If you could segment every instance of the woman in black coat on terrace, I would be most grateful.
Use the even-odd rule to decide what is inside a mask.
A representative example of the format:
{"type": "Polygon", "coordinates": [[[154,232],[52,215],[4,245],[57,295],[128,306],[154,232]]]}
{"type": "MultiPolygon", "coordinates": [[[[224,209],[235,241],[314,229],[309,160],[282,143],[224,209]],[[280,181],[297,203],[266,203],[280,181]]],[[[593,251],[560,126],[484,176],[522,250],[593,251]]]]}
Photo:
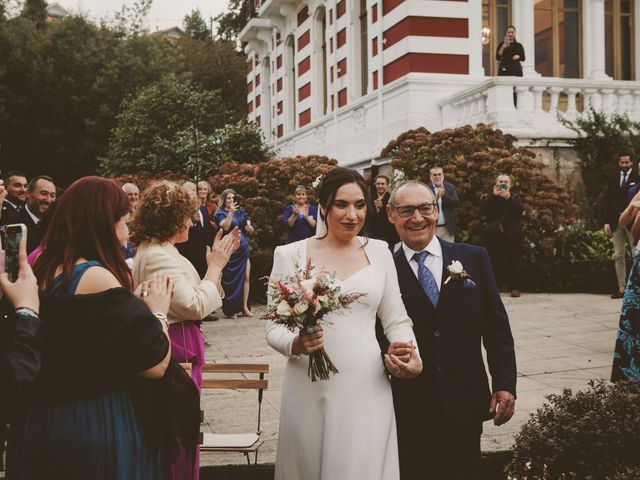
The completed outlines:
{"type": "Polygon", "coordinates": [[[523,45],[515,40],[515,27],[509,26],[505,34],[505,39],[499,43],[496,53],[496,60],[500,61],[498,76],[523,76],[523,72],[521,62],[525,61],[525,55],[523,45]]]}

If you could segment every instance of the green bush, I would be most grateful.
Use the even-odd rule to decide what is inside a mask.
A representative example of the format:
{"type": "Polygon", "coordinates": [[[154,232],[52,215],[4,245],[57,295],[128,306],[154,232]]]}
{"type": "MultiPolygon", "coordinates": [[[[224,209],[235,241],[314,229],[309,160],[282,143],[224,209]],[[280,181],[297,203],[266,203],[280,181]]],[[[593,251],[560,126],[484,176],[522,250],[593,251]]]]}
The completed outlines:
{"type": "Polygon", "coordinates": [[[589,479],[595,480],[637,478],[634,474],[640,470],[640,383],[620,383],[611,385],[603,381],[592,382],[587,390],[576,392],[566,389],[559,395],[548,395],[549,403],[545,403],[526,423],[516,437],[512,460],[505,469],[510,477],[517,479],[547,478],[552,479],[562,478],[589,479]]]}

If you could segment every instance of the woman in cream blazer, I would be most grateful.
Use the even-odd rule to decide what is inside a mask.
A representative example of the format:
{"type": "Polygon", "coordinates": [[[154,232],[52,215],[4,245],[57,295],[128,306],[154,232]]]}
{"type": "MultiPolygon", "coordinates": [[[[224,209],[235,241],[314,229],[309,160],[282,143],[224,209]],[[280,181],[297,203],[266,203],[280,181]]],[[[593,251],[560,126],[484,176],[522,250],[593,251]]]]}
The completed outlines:
{"type": "MultiPolygon", "coordinates": [[[[177,362],[192,364],[192,379],[200,391],[202,377],[202,367],[205,362],[204,339],[200,329],[200,321],[222,305],[223,293],[220,282],[222,271],[230,256],[240,243],[237,229],[222,239],[220,231],[212,249],[208,249],[206,257],[208,269],[202,280],[192,263],[179,253],[175,245],[187,241],[193,215],[197,208],[195,199],[182,187],[173,183],[163,182],[154,185],[145,191],[140,200],[132,228],[132,242],[138,246],[133,269],[133,279],[136,290],[141,283],[157,274],[166,274],[174,283],[174,289],[167,317],[169,325],[168,331],[172,347],[172,356],[177,362]]],[[[197,453],[194,463],[183,455],[179,456],[169,472],[165,472],[165,479],[198,479],[199,463],[197,453]]]]}

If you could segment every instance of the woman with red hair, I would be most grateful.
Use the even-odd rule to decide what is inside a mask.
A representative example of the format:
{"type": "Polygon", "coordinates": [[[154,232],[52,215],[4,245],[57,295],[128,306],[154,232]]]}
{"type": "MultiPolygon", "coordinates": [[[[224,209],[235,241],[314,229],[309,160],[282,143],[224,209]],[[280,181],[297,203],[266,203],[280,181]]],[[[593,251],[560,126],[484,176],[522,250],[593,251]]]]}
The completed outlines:
{"type": "Polygon", "coordinates": [[[198,392],[182,368],[172,360],[165,323],[174,284],[166,277],[155,277],[141,286],[139,298],[132,293],[132,281],[121,246],[128,237],[129,198],[114,181],[97,177],[85,177],[75,182],[63,195],[43,241],[43,251],[33,266],[41,292],[41,316],[46,328],[42,348],[42,369],[25,404],[26,410],[22,418],[13,424],[7,458],[7,476],[14,479],[49,478],[124,479],[149,480],[162,478],[162,459],[168,464],[177,453],[176,436],[189,448],[195,449],[199,420],[198,392]],[[180,418],[170,417],[169,412],[176,410],[176,402],[180,403],[180,418]]]}

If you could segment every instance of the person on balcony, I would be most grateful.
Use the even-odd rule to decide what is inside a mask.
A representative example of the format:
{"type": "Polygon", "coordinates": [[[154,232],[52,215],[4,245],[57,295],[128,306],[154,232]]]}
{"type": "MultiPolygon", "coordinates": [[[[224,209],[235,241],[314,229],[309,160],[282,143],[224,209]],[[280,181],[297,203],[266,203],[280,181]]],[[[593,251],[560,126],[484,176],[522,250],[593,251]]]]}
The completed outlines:
{"type": "Polygon", "coordinates": [[[522,44],[516,41],[516,27],[509,25],[505,34],[504,40],[499,43],[496,53],[496,58],[500,63],[498,76],[514,76],[523,77],[523,72],[521,62],[525,61],[525,52],[522,44]]]}

